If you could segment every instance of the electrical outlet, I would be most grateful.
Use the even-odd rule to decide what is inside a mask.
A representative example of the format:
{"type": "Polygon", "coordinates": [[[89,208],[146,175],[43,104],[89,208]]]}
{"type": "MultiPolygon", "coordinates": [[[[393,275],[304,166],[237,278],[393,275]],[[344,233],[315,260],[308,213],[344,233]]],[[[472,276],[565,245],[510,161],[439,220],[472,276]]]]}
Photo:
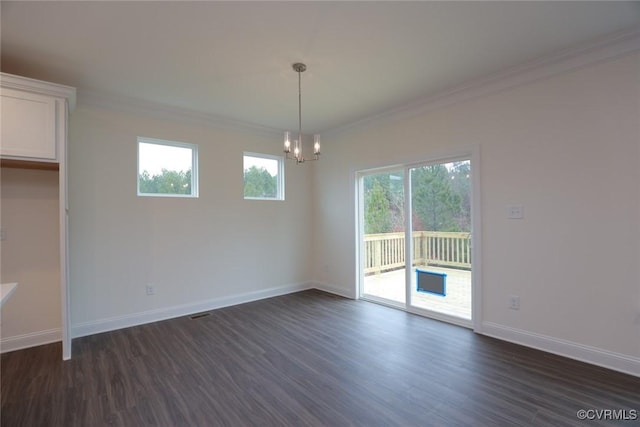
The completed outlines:
{"type": "Polygon", "coordinates": [[[523,219],[524,217],[524,209],[523,205],[511,205],[507,206],[507,217],[510,219],[523,219]]]}
{"type": "Polygon", "coordinates": [[[146,295],[149,296],[154,295],[156,294],[156,290],[155,287],[156,286],[148,285],[146,287],[146,295]]]}
{"type": "Polygon", "coordinates": [[[511,295],[509,299],[509,308],[513,310],[519,310],[520,308],[520,297],[515,295],[511,295]]]}

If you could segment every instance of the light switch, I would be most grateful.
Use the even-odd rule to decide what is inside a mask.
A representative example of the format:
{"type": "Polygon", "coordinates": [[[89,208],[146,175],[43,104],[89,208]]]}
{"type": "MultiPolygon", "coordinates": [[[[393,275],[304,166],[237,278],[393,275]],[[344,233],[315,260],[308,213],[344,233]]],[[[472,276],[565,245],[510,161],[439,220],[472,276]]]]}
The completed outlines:
{"type": "Polygon", "coordinates": [[[2,241],[6,240],[6,230],[4,228],[0,228],[0,241],[2,241]]]}
{"type": "Polygon", "coordinates": [[[509,219],[523,219],[524,215],[524,210],[523,205],[511,205],[507,206],[507,215],[509,219]]]}

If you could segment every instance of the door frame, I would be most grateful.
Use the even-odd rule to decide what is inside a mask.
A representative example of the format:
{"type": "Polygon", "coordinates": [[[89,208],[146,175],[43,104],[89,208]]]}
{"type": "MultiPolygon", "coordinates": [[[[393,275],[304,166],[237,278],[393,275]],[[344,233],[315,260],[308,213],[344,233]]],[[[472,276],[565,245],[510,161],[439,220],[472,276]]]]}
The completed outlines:
{"type": "MultiPolygon", "coordinates": [[[[385,305],[411,313],[443,321],[470,328],[477,333],[482,333],[482,243],[481,199],[480,146],[476,145],[465,150],[447,153],[443,155],[430,157],[420,162],[410,162],[360,170],[356,171],[354,176],[356,213],[356,287],[355,291],[356,299],[362,298],[364,282],[364,254],[361,245],[364,232],[364,198],[362,181],[363,177],[374,174],[400,170],[404,171],[404,184],[405,212],[410,214],[406,215],[405,228],[405,255],[412,255],[411,216],[410,169],[421,166],[458,161],[463,159],[471,161],[471,202],[472,216],[471,220],[472,304],[472,317],[470,321],[415,307],[410,305],[411,281],[411,274],[405,274],[405,284],[406,300],[403,304],[376,298],[366,297],[369,301],[385,305]]],[[[410,271],[412,267],[410,256],[405,256],[405,271],[410,271]]]]}

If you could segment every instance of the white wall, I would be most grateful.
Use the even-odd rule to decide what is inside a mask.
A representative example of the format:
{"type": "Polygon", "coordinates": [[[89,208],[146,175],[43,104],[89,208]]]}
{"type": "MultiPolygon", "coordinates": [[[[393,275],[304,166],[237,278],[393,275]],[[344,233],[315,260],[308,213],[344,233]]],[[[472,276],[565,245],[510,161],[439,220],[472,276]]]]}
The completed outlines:
{"type": "Polygon", "coordinates": [[[482,248],[482,314],[484,332],[640,375],[640,281],[640,167],[640,55],[636,54],[429,112],[373,121],[324,136],[324,160],[316,165],[313,182],[315,211],[314,279],[323,286],[353,296],[356,284],[354,174],[358,170],[393,164],[426,160],[475,145],[481,146],[482,248]],[[506,219],[507,204],[524,204],[525,220],[518,221],[506,219]],[[508,310],[507,299],[513,294],[521,297],[520,311],[508,310]]]}
{"type": "Polygon", "coordinates": [[[243,196],[243,151],[280,155],[282,135],[218,127],[154,117],[148,114],[119,112],[114,109],[81,103],[71,118],[69,144],[70,258],[71,323],[73,337],[301,289],[308,286],[311,245],[303,236],[311,226],[310,172],[308,167],[287,163],[285,173],[286,201],[244,201],[243,196]],[[197,144],[199,148],[199,199],[136,197],[137,135],[197,144]],[[157,295],[147,296],[144,289],[148,283],[156,286],[157,295]]]}
{"type": "Polygon", "coordinates": [[[1,200],[2,226],[6,239],[1,242],[2,251],[0,281],[4,283],[18,282],[19,284],[14,293],[2,308],[2,352],[61,340],[59,247],[58,178],[58,171],[50,171],[1,168],[1,200]]]}

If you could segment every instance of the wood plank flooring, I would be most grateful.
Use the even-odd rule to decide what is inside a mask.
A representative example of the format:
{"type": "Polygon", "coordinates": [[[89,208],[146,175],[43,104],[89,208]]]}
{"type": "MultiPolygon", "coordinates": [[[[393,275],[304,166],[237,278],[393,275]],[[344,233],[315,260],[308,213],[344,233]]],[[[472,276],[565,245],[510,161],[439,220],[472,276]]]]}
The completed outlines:
{"type": "Polygon", "coordinates": [[[639,420],[615,421],[607,420],[579,421],[575,413],[580,409],[604,409],[640,411],[640,379],[475,334],[468,330],[370,303],[345,299],[313,290],[212,311],[210,315],[193,320],[185,317],[73,340],[73,360],[62,363],[59,343],[5,354],[1,357],[1,427],[72,426],[413,426],[519,426],[640,425],[639,420]]]}

